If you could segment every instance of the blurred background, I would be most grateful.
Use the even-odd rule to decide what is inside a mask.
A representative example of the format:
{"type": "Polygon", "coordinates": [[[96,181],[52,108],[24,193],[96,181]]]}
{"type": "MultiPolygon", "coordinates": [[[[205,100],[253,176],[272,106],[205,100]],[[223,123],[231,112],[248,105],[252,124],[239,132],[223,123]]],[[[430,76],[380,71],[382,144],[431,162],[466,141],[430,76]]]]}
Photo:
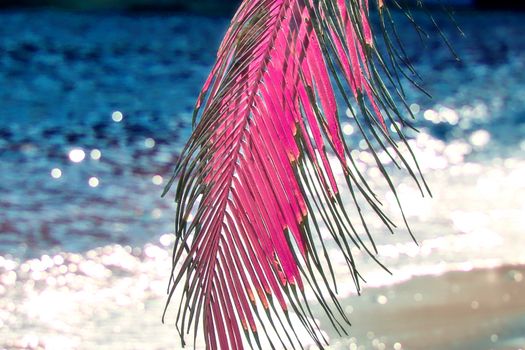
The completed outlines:
{"type": "MultiPolygon", "coordinates": [[[[0,6],[5,8],[34,7],[46,7],[63,8],[77,10],[123,10],[132,11],[155,10],[187,11],[205,13],[218,15],[232,12],[238,4],[240,0],[223,0],[219,1],[209,0],[198,0],[194,1],[176,0],[92,0],[88,1],[76,0],[3,0],[0,4],[0,6]]],[[[425,0],[426,5],[451,5],[457,7],[474,7],[478,9],[521,9],[525,8],[525,3],[514,0],[501,0],[497,1],[489,0],[425,0]]],[[[401,3],[417,3],[418,0],[402,0],[401,3]]]]}
{"type": "MultiPolygon", "coordinates": [[[[171,196],[161,200],[160,194],[191,131],[191,115],[195,99],[210,69],[236,1],[129,0],[65,1],[2,1],[0,13],[0,349],[180,349],[172,316],[166,326],[160,323],[170,269],[174,207],[171,196]]],[[[521,1],[442,1],[450,9],[464,36],[439,5],[429,9],[462,61],[456,61],[424,12],[413,10],[413,14],[430,37],[424,41],[398,17],[404,46],[432,99],[407,84],[407,98],[421,132],[410,139],[434,196],[422,199],[415,185],[401,173],[394,176],[410,223],[420,243],[417,247],[403,230],[394,236],[378,230],[379,257],[393,272],[392,277],[379,269],[357,250],[355,255],[368,282],[363,295],[357,298],[350,285],[343,284],[341,298],[353,323],[349,337],[340,338],[323,318],[319,319],[335,349],[519,349],[525,347],[525,234],[525,15],[521,1]]],[[[342,111],[343,130],[368,176],[388,208],[396,206],[394,198],[379,180],[378,172],[351,119],[342,111]]],[[[340,281],[350,280],[347,272],[340,268],[340,281]]]]}

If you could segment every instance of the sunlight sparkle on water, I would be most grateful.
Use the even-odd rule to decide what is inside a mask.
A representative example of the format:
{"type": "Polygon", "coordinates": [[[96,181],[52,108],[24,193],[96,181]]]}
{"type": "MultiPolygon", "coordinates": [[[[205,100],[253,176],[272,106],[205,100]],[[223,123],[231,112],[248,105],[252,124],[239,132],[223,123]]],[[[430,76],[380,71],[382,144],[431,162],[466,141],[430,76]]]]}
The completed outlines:
{"type": "Polygon", "coordinates": [[[163,234],[159,239],[160,244],[165,247],[169,246],[174,242],[175,238],[173,234],[163,234]]]}
{"type": "Polygon", "coordinates": [[[114,111],[112,114],[112,120],[117,123],[122,121],[123,120],[123,116],[122,112],[118,111],[114,111]]]}
{"type": "Polygon", "coordinates": [[[55,168],[51,170],[51,175],[54,179],[58,179],[62,176],[62,172],[61,169],[57,168],[55,168]]]}
{"type": "Polygon", "coordinates": [[[98,178],[96,177],[91,177],[88,182],[89,186],[94,188],[95,187],[99,186],[99,182],[100,183],[98,178]]]}
{"type": "Polygon", "coordinates": [[[433,122],[434,123],[438,123],[439,121],[439,116],[437,112],[435,110],[429,109],[430,110],[426,110],[423,115],[425,119],[433,122]]]}
{"type": "Polygon", "coordinates": [[[480,148],[486,146],[490,140],[491,137],[489,132],[485,130],[479,130],[477,131],[476,131],[471,135],[469,141],[470,139],[471,144],[475,146],[480,148]]]}
{"type": "MultiPolygon", "coordinates": [[[[423,115],[426,120],[430,121],[435,124],[442,123],[447,123],[452,125],[456,125],[459,120],[459,113],[454,109],[439,105],[438,105],[433,109],[429,109],[424,111],[423,115]]],[[[412,112],[415,113],[414,110],[419,110],[416,108],[412,109],[412,105],[411,107],[412,112]]]]}
{"type": "Polygon", "coordinates": [[[86,155],[84,150],[83,150],[79,148],[74,148],[76,149],[72,149],[69,153],[69,158],[72,162],[77,163],[78,163],[82,162],[85,158],[86,155]]]}
{"type": "Polygon", "coordinates": [[[457,124],[459,120],[459,116],[457,112],[453,109],[445,107],[444,107],[440,109],[439,114],[441,118],[441,121],[445,121],[450,124],[452,125],[456,125],[457,124]]]}
{"type": "Polygon", "coordinates": [[[152,180],[153,184],[157,185],[161,185],[163,183],[163,179],[162,176],[158,175],[156,175],[152,177],[152,180]]]}
{"type": "Polygon", "coordinates": [[[157,219],[161,218],[162,214],[162,210],[158,208],[156,208],[151,211],[151,216],[153,219],[157,219]]]}
{"type": "Polygon", "coordinates": [[[402,128],[400,123],[396,122],[395,122],[391,125],[390,126],[390,130],[395,133],[396,131],[397,133],[397,130],[402,128]]]}
{"type": "Polygon", "coordinates": [[[98,160],[100,159],[102,155],[101,151],[97,149],[93,149],[90,153],[90,157],[94,160],[98,160]]]}
{"type": "Polygon", "coordinates": [[[410,105],[410,110],[413,114],[417,114],[419,113],[421,109],[419,104],[414,103],[410,105]]]}
{"type": "Polygon", "coordinates": [[[353,126],[347,123],[346,123],[344,124],[343,125],[343,132],[345,135],[349,135],[353,134],[354,130],[353,126]]]}
{"type": "Polygon", "coordinates": [[[145,147],[147,148],[151,148],[155,147],[156,142],[155,141],[153,138],[146,138],[144,142],[145,147]]]}
{"type": "Polygon", "coordinates": [[[388,302],[388,298],[384,295],[379,295],[377,298],[377,302],[382,305],[384,305],[388,302]]]}

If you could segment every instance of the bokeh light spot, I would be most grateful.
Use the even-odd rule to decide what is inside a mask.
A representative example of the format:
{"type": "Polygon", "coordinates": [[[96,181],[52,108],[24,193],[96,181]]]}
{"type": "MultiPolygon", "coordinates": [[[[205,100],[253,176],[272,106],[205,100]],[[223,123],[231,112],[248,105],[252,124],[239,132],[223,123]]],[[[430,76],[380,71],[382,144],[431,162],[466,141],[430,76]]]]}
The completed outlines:
{"type": "Polygon", "coordinates": [[[102,155],[101,151],[97,149],[93,149],[90,153],[90,157],[94,160],[98,160],[100,159],[102,155]]]}
{"type": "Polygon", "coordinates": [[[154,148],[156,143],[154,139],[152,138],[146,138],[144,142],[145,147],[148,148],[154,148]]]}
{"type": "Polygon", "coordinates": [[[85,158],[85,154],[84,150],[77,148],[73,149],[69,152],[69,158],[72,162],[77,163],[78,163],[82,162],[85,158]]]}
{"type": "Polygon", "coordinates": [[[62,176],[62,172],[61,169],[57,168],[55,168],[51,170],[51,175],[54,179],[58,179],[62,176]]]}
{"type": "Polygon", "coordinates": [[[112,120],[115,122],[121,122],[123,120],[123,116],[122,112],[118,111],[114,111],[112,114],[112,120]]]}
{"type": "Polygon", "coordinates": [[[475,132],[470,136],[470,140],[471,144],[477,147],[483,147],[487,145],[490,140],[491,137],[489,132],[485,130],[479,130],[475,132]]]}
{"type": "Polygon", "coordinates": [[[413,114],[417,114],[419,113],[421,109],[419,105],[415,103],[414,103],[410,105],[410,110],[413,114]]]}
{"type": "Polygon", "coordinates": [[[384,295],[379,295],[377,298],[377,302],[382,305],[384,305],[388,302],[388,298],[384,295]]]}
{"type": "Polygon", "coordinates": [[[353,126],[347,123],[346,122],[343,126],[343,132],[345,135],[349,135],[353,134],[354,130],[353,126]]]}
{"type": "Polygon", "coordinates": [[[89,186],[95,188],[93,187],[98,187],[100,182],[99,183],[99,179],[96,177],[91,177],[88,181],[89,186]]]}
{"type": "Polygon", "coordinates": [[[162,176],[158,175],[156,175],[152,177],[152,180],[153,184],[157,185],[161,185],[163,183],[163,179],[162,176]]]}

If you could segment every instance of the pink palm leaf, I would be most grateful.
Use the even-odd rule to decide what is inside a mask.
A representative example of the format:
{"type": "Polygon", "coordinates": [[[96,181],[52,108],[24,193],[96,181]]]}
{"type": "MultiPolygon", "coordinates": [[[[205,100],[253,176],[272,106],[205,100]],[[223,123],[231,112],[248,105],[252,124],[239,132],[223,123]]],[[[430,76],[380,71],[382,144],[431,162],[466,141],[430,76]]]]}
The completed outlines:
{"type": "Polygon", "coordinates": [[[395,226],[383,212],[380,202],[359,170],[343,138],[338,118],[339,108],[336,99],[340,99],[354,115],[354,120],[392,192],[397,192],[375,150],[385,151],[395,163],[405,167],[416,181],[420,181],[398,149],[398,142],[406,142],[399,126],[408,126],[381,77],[385,78],[398,100],[404,101],[397,75],[404,73],[395,62],[404,59],[403,52],[392,44],[386,28],[390,14],[381,0],[375,2],[383,29],[382,40],[387,51],[386,59],[377,51],[368,17],[368,0],[245,0],[235,15],[220,47],[215,65],[197,101],[194,117],[194,131],[186,146],[165,194],[177,178],[176,241],[173,256],[173,268],[168,304],[178,287],[182,296],[176,322],[183,344],[185,335],[193,326],[195,338],[201,321],[207,349],[242,349],[245,344],[261,347],[260,336],[273,347],[295,348],[303,346],[289,318],[289,310],[295,313],[303,326],[320,347],[326,342],[319,334],[306,300],[305,289],[310,288],[335,329],[344,333],[348,321],[336,298],[337,288],[329,257],[321,235],[322,226],[326,228],[339,248],[358,290],[361,278],[355,266],[351,248],[356,247],[366,251],[374,258],[375,246],[361,211],[367,205],[391,232],[395,226]],[[343,204],[345,195],[354,203],[361,222],[357,225],[349,219],[343,204]],[[337,182],[336,171],[344,175],[346,186],[337,182]],[[268,337],[268,331],[286,335],[282,337],[268,337]],[[396,131],[392,135],[388,131],[389,125],[396,131]]]}

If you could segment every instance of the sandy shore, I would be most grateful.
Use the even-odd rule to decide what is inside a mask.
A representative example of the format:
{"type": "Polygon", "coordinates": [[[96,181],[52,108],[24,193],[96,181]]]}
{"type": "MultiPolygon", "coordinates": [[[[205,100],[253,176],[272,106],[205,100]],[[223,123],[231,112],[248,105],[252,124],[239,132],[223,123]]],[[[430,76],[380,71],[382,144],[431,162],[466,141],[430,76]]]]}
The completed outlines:
{"type": "Polygon", "coordinates": [[[481,269],[464,272],[451,272],[443,275],[418,277],[404,283],[382,288],[372,288],[365,290],[362,296],[349,298],[343,302],[350,314],[353,325],[351,329],[351,338],[333,343],[333,348],[368,349],[514,349],[525,348],[525,266],[506,266],[493,269],[481,269]]]}
{"type": "MultiPolygon", "coordinates": [[[[408,349],[451,350],[498,350],[525,349],[525,266],[506,266],[497,268],[445,273],[441,275],[416,277],[405,282],[385,287],[365,289],[361,296],[351,296],[342,300],[342,304],[353,323],[348,337],[342,338],[331,332],[329,324],[321,319],[321,326],[328,334],[331,341],[330,350],[408,349]]],[[[5,327],[0,327],[0,349],[22,349],[29,350],[52,349],[80,349],[121,350],[143,349],[154,350],[181,349],[172,321],[174,314],[170,312],[168,324],[162,326],[160,319],[165,299],[163,282],[152,282],[161,290],[138,303],[130,297],[137,292],[129,283],[136,285],[138,281],[150,283],[146,278],[127,278],[123,280],[113,280],[111,290],[103,289],[98,298],[89,299],[93,288],[91,282],[78,292],[49,289],[34,295],[30,302],[20,303],[14,297],[11,309],[15,318],[5,327]],[[119,288],[123,286],[133,294],[128,295],[119,288]],[[113,294],[118,295],[118,302],[112,299],[113,294]],[[77,331],[81,323],[83,332],[77,331]],[[25,316],[28,308],[33,311],[25,316]]],[[[312,305],[314,314],[321,316],[323,312],[312,305]]],[[[163,272],[164,260],[160,259],[158,267],[163,272]]],[[[149,264],[148,270],[154,269],[156,264],[149,264]]]]}

